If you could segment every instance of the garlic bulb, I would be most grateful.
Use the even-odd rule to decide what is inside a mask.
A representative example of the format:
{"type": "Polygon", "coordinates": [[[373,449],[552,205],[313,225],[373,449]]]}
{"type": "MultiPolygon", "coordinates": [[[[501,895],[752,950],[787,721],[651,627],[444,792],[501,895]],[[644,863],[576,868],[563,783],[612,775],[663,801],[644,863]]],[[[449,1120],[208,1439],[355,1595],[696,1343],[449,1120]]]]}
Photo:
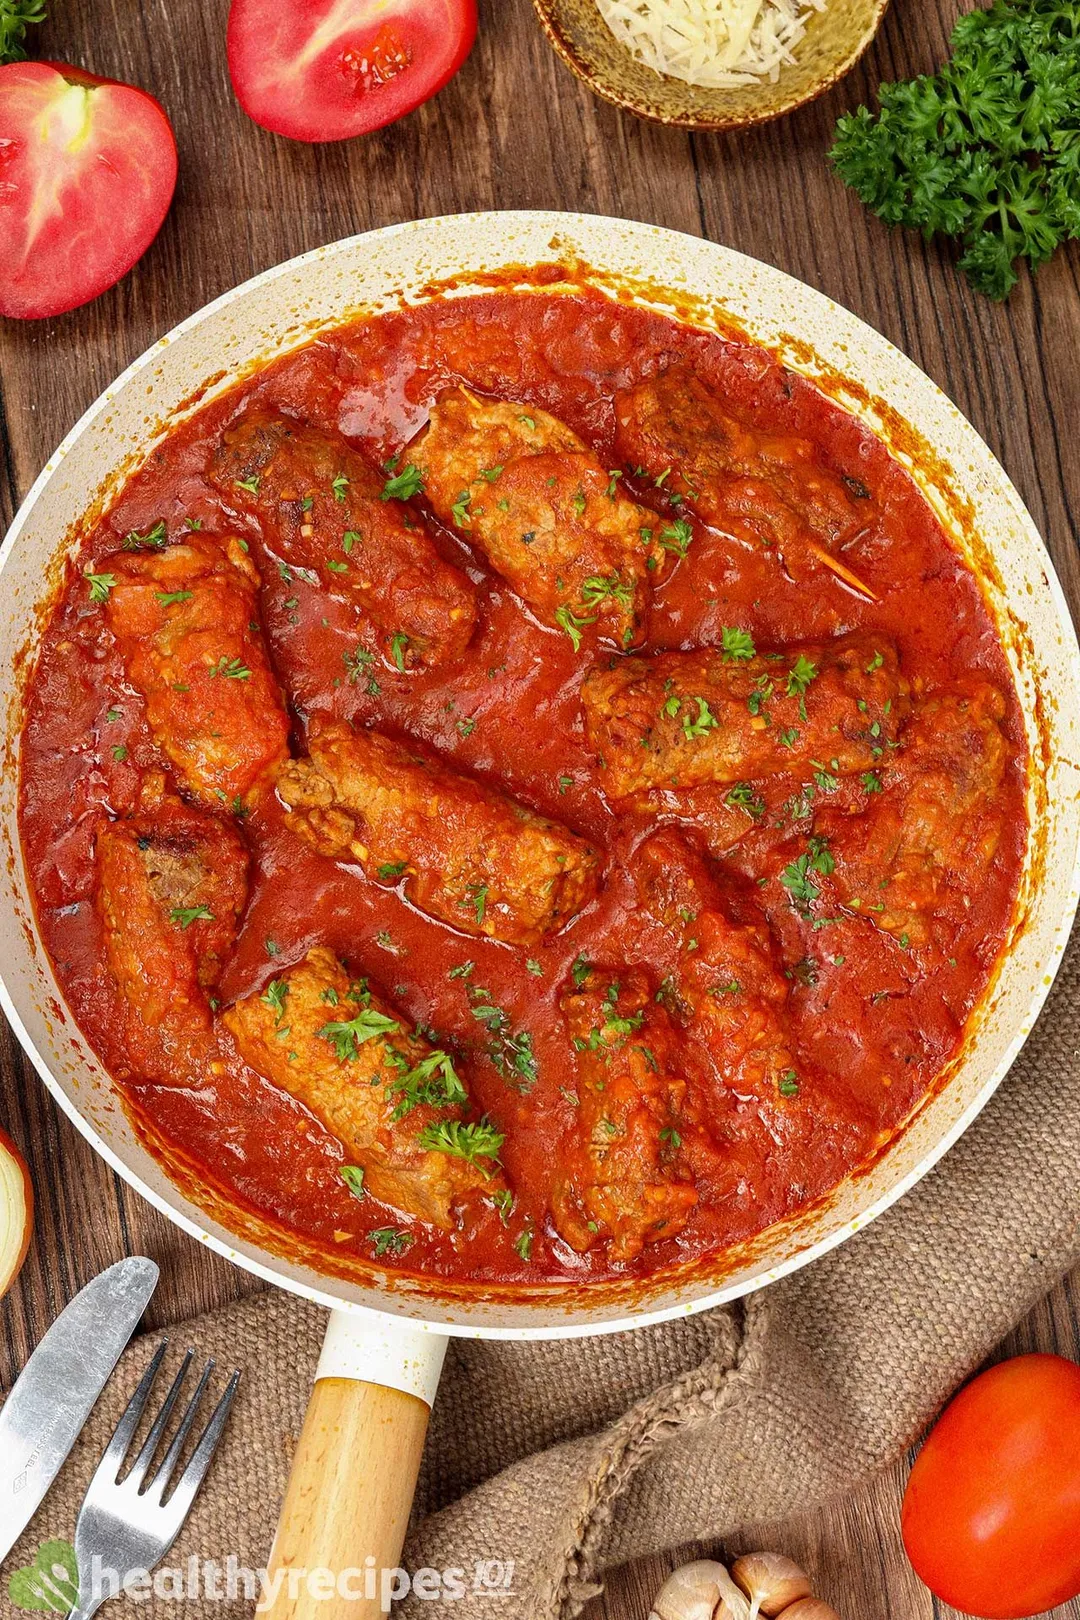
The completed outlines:
{"type": "Polygon", "coordinates": [[[669,1576],[654,1601],[649,1620],[751,1620],[749,1603],[722,1564],[709,1560],[699,1560],[680,1567],[669,1576]]]}
{"type": "Polygon", "coordinates": [[[812,1596],[812,1586],[805,1572],[788,1557],[774,1552],[760,1552],[739,1557],[732,1566],[731,1573],[735,1581],[751,1600],[750,1620],[756,1620],[756,1616],[776,1617],[797,1601],[812,1596]]]}
{"type": "Polygon", "coordinates": [[[797,1601],[780,1613],[779,1620],[841,1620],[835,1610],[821,1599],[811,1596],[797,1601]]]}

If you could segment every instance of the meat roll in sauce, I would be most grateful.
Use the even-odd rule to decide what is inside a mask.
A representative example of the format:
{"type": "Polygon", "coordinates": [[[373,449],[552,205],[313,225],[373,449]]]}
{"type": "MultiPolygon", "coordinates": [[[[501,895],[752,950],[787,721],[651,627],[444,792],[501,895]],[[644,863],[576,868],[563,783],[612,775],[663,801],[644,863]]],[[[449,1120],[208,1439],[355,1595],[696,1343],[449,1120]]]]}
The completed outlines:
{"type": "Polygon", "coordinates": [[[378,475],[349,444],[275,412],[252,410],[230,425],[211,463],[211,477],[230,505],[257,518],[265,542],[287,568],[312,571],[325,588],[345,594],[372,628],[383,656],[399,668],[436,667],[460,659],[473,633],[476,616],[475,592],[464,575],[441,558],[419,515],[397,497],[411,487],[406,479],[378,475]]]}
{"type": "Polygon", "coordinates": [[[757,653],[747,632],[732,631],[723,647],[611,660],[593,667],[582,687],[588,739],[602,762],[605,790],[616,799],[655,788],[691,788],[706,783],[735,783],[782,773],[810,775],[819,767],[841,776],[870,769],[893,740],[908,709],[908,684],[899,667],[895,648],[887,638],[859,633],[822,645],[807,645],[757,653]]]}
{"type": "Polygon", "coordinates": [[[559,624],[577,645],[588,626],[625,649],[637,645],[643,636],[652,576],[665,559],[657,515],[622,495],[619,470],[607,471],[580,437],[550,414],[522,403],[482,399],[464,387],[445,392],[432,406],[430,424],[407,452],[422,471],[425,495],[442,521],[455,528],[482,553],[545,624],[559,624]]]}
{"type": "Polygon", "coordinates": [[[796,580],[825,568],[871,600],[878,594],[853,569],[847,558],[848,547],[869,529],[876,515],[870,491],[856,478],[841,478],[825,465],[815,444],[806,438],[766,433],[744,420],[686,367],[674,366],[615,396],[617,450],[627,465],[657,481],[677,507],[684,506],[709,525],[747,543],[772,550],[796,580]]]}
{"type": "Polygon", "coordinates": [[[456,1205],[473,1194],[490,1194],[505,1186],[497,1161],[503,1137],[489,1122],[462,1123],[469,1096],[448,1052],[435,1048],[409,1025],[408,1019],[361,980],[352,980],[330,949],[315,947],[303,962],[272,981],[264,992],[243,998],[222,1015],[246,1062],[309,1107],[342,1145],[349,1162],[362,1173],[362,1187],[379,1201],[404,1214],[449,1230],[456,1205]]]}
{"type": "Polygon", "coordinates": [[[206,803],[244,805],[286,756],[289,725],[279,688],[269,664],[258,619],[256,571],[240,540],[193,533],[184,541],[157,549],[117,553],[100,563],[101,577],[109,581],[105,617],[120,650],[129,681],[142,694],[154,739],[187,790],[206,803]]]}
{"type": "Polygon", "coordinates": [[[591,970],[583,984],[565,986],[561,1000],[578,1072],[576,1126],[559,1149],[552,1203],[556,1227],[573,1248],[586,1252],[595,1244],[609,1239],[611,1259],[632,1260],[645,1245],[681,1232],[698,1198],[682,1147],[683,1133],[690,1129],[681,1109],[685,1093],[679,1035],[666,1011],[656,1000],[657,985],[638,969],[621,969],[616,973],[591,970]]]}
{"type": "Polygon", "coordinates": [[[288,825],[325,856],[356,859],[371,877],[404,887],[405,894],[421,909],[464,933],[522,944],[534,943],[562,926],[591,900],[598,885],[599,856],[585,840],[480,782],[375,732],[357,731],[342,722],[315,722],[309,734],[309,759],[288,763],[278,775],[278,792],[289,812],[288,825]]]}
{"type": "Polygon", "coordinates": [[[135,1068],[167,1079],[169,1083],[197,1083],[212,1046],[210,996],[234,945],[247,894],[248,853],[234,825],[182,801],[168,789],[162,777],[153,774],[145,780],[137,812],[129,818],[102,823],[96,838],[97,874],[96,900],[101,919],[106,963],[125,1004],[127,1041],[135,1068]]]}

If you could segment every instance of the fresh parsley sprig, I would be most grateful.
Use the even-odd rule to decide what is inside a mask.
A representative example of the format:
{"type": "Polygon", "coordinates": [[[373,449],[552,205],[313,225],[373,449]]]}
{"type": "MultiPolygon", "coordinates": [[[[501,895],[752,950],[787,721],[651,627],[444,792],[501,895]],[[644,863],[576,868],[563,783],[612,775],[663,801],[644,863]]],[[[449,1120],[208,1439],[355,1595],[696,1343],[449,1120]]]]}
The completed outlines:
{"type": "Polygon", "coordinates": [[[1080,236],[1080,0],[994,0],[988,9],[962,16],[952,35],[952,56],[936,74],[879,86],[880,111],[875,115],[865,106],[839,120],[831,159],[841,177],[885,223],[958,238],[963,251],[958,263],[973,287],[995,299],[1004,299],[1018,279],[1017,262],[1025,259],[1034,270],[1066,239],[1080,236]]]}
{"type": "Polygon", "coordinates": [[[42,23],[46,16],[44,0],[0,0],[0,64],[25,60],[27,53],[24,45],[25,33],[28,26],[42,23]]]}

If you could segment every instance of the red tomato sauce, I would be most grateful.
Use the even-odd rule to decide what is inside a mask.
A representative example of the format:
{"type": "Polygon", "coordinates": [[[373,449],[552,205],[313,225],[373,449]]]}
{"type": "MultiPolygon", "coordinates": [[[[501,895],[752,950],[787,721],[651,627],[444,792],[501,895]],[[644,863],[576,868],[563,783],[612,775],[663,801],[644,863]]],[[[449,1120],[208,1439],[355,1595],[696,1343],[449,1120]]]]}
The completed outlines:
{"type": "MultiPolygon", "coordinates": [[[[351,1195],[340,1176],[341,1148],[305,1109],[236,1060],[197,1088],[148,1085],[130,1070],[93,900],[95,829],[103,815],[130,812],[142,771],[161,765],[142,708],[82,576],[132,532],[164,522],[174,538],[191,518],[211,533],[243,533],[263,574],[261,610],[271,656],[295,716],[299,752],[305,717],[320,711],[417,738],[596,842],[610,858],[600,902],[532,954],[458,935],[352,868],[321,858],[286,830],[272,794],[242,823],[253,856],[251,902],[219,995],[226,1001],[258,989],[322,942],[458,1051],[473,1097],[506,1134],[501,1160],[536,1240],[526,1261],[492,1209],[461,1233],[440,1234],[417,1224],[401,1270],[481,1285],[642,1275],[723,1250],[822,1196],[875,1151],[920,1100],[953,1052],[999,957],[1010,921],[1026,836],[1024,731],[1005,655],[980,587],[912,481],[869,430],[764,351],[597,297],[495,292],[432,303],[340,328],[258,372],[170,433],[87,538],[42,641],[23,737],[21,827],[42,935],[76,1021],[113,1076],[129,1109],[196,1199],[209,1190],[267,1223],[281,1246],[338,1273],[371,1266],[371,1230],[388,1225],[386,1210],[351,1195]],[[794,1179],[765,1157],[708,1186],[683,1233],[650,1246],[627,1268],[612,1268],[604,1244],[580,1256],[556,1236],[547,1211],[554,1145],[573,1122],[574,1057],[558,1007],[558,992],[578,956],[607,965],[645,961],[662,973],[621,865],[649,823],[611,808],[583,736],[578,689],[588,662],[559,630],[540,626],[455,534],[432,525],[442,552],[481,586],[481,623],[465,661],[448,672],[355,667],[356,616],[331,590],[280,577],[254,528],[227,516],[203,472],[224,420],[247,401],[273,405],[344,435],[382,464],[424,424],[428,400],[456,381],[549,410],[580,432],[614,468],[612,394],[655,371],[660,356],[685,360],[764,430],[812,438],[829,466],[872,491],[879,516],[861,552],[892,585],[874,605],[822,575],[796,585],[771,558],[696,527],[693,547],[656,592],[648,646],[669,649],[719,642],[722,625],[747,625],[761,647],[874,627],[896,640],[904,670],[934,690],[977,673],[1009,695],[1006,831],[991,875],[950,912],[951,950],[919,955],[849,913],[816,930],[775,879],[777,850],[792,833],[772,812],[794,791],[784,780],[768,784],[769,816],[729,857],[743,881],[774,874],[757,892],[791,980],[790,1014],[801,1064],[855,1134],[814,1143],[794,1179]],[[468,985],[481,985],[533,1043],[538,1079],[528,1092],[513,1088],[487,1053],[487,1033],[473,1015],[468,985]]],[[[664,511],[659,492],[631,484],[635,497],[664,511]]]]}

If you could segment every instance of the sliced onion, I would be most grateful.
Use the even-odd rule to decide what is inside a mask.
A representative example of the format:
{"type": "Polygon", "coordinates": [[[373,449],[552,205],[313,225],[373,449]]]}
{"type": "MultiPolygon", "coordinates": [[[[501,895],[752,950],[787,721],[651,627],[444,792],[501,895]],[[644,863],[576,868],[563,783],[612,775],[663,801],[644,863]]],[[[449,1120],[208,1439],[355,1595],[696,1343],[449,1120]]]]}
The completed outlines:
{"type": "Polygon", "coordinates": [[[33,1192],[27,1167],[11,1140],[0,1129],[0,1297],[7,1293],[18,1274],[27,1253],[33,1226],[33,1192]]]}

